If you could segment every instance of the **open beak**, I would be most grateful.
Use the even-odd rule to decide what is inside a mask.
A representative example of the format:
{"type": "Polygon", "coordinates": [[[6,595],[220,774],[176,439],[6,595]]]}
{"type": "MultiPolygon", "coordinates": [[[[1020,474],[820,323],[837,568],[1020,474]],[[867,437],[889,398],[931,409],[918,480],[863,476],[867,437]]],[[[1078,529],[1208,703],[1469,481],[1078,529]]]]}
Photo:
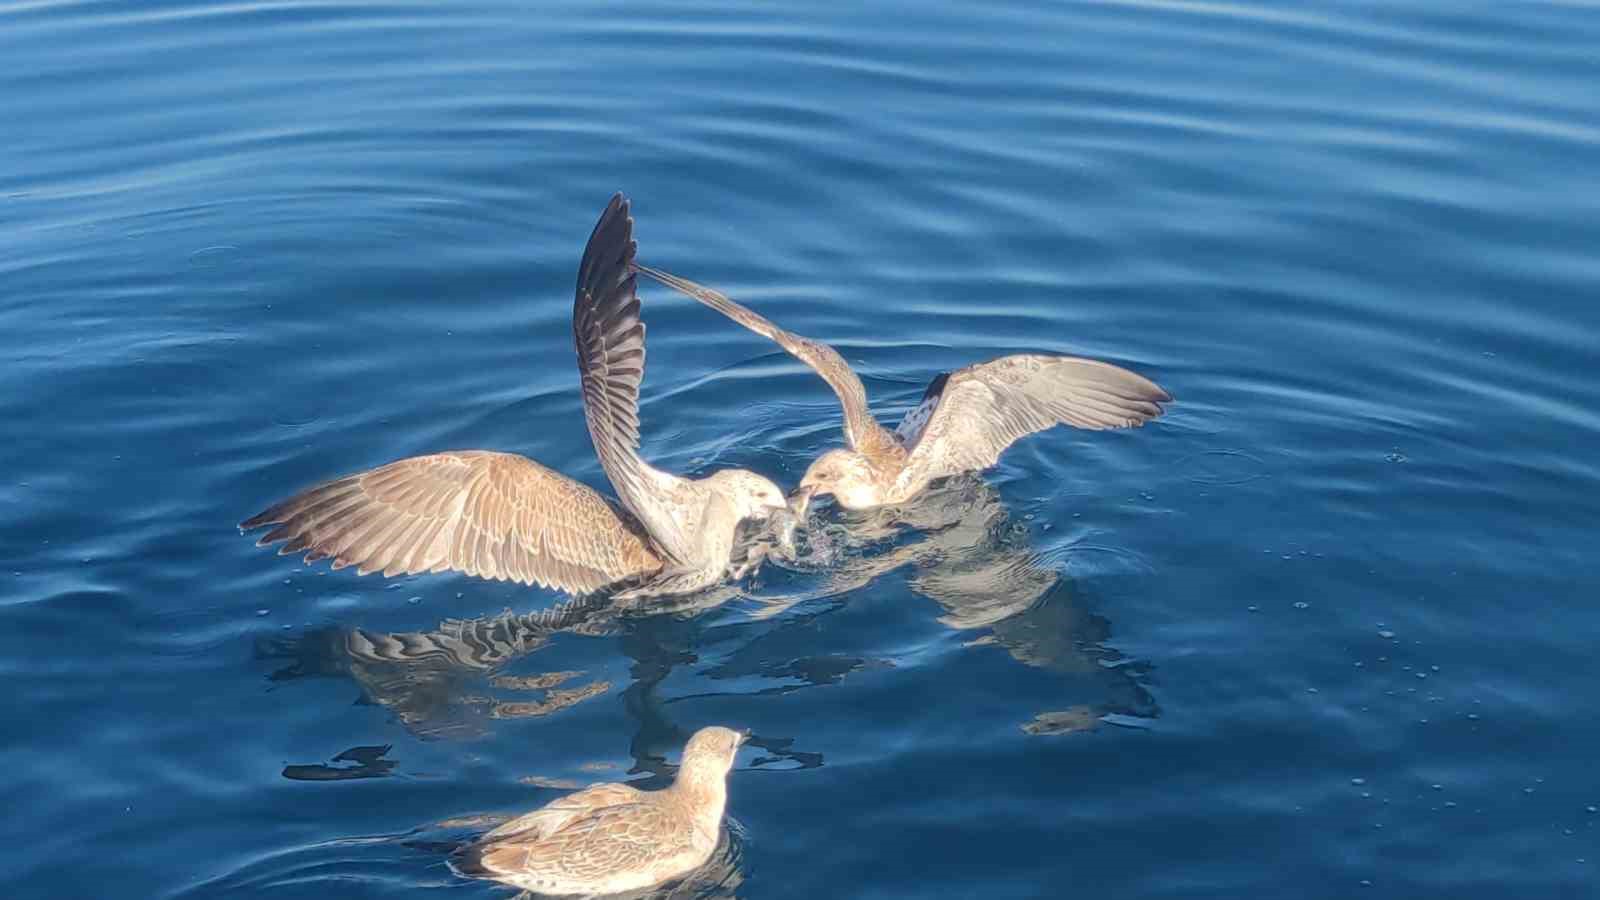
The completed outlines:
{"type": "Polygon", "coordinates": [[[738,746],[742,746],[749,741],[752,735],[751,729],[747,728],[740,730],[739,737],[738,746]]]}

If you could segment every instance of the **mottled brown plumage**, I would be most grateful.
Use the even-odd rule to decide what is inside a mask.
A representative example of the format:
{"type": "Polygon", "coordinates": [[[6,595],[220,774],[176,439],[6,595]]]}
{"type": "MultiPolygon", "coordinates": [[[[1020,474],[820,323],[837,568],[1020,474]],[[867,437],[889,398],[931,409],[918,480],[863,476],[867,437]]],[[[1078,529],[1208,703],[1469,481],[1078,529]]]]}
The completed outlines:
{"type": "Polygon", "coordinates": [[[286,542],[279,553],[305,553],[307,562],[331,557],[335,569],[355,565],[359,574],[381,571],[385,576],[454,570],[478,577],[539,585],[577,594],[624,582],[634,582],[631,594],[688,593],[714,584],[727,575],[737,523],[787,509],[778,486],[747,470],[723,470],[693,481],[655,469],[639,457],[638,402],[646,352],[632,265],[636,252],[627,200],[615,195],[592,232],[579,268],[572,323],[586,420],[596,453],[620,500],[616,507],[592,489],[519,455],[482,450],[455,451],[405,459],[311,488],[241,523],[242,530],[276,524],[258,543],[286,542]]]}
{"type": "Polygon", "coordinates": [[[922,491],[934,479],[993,466],[1002,452],[1020,437],[1061,424],[1090,429],[1136,427],[1160,415],[1171,396],[1148,379],[1108,363],[1061,355],[1017,354],[973,365],[934,379],[921,402],[892,433],[879,424],[870,412],[864,386],[842,357],[825,344],[793,334],[716,291],[670,273],[636,264],[636,270],[693,298],[774,341],[815,370],[834,391],[843,407],[846,448],[826,452],[811,464],[800,484],[800,510],[812,494],[832,494],[846,508],[864,508],[904,502],[922,491]]]}
{"type": "Polygon", "coordinates": [[[486,451],[458,451],[405,459],[309,489],[242,523],[245,530],[276,523],[257,543],[264,546],[282,540],[281,555],[306,551],[306,562],[331,557],[335,569],[355,565],[360,575],[381,571],[385,576],[452,570],[491,580],[506,580],[582,594],[612,583],[659,570],[662,562],[650,547],[642,529],[593,490],[519,455],[486,451]]]}
{"type": "Polygon", "coordinates": [[[670,788],[646,793],[622,784],[599,784],[557,800],[540,809],[503,824],[460,852],[452,862],[461,874],[491,879],[542,894],[608,894],[648,887],[688,874],[708,861],[717,845],[726,801],[726,776],[745,735],[724,727],[714,726],[698,730],[686,745],[678,774],[670,788]]]}

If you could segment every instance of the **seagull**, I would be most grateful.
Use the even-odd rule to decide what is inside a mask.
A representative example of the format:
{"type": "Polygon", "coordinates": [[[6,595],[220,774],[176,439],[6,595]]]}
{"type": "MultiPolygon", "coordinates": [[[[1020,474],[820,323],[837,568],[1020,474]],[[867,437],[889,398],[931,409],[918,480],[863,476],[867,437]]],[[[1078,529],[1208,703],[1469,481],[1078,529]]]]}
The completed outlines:
{"type": "Polygon", "coordinates": [[[720,582],[729,572],[737,527],[745,520],[763,521],[789,507],[780,487],[748,469],[723,469],[693,480],[653,468],[640,457],[638,402],[645,361],[645,335],[632,265],[637,251],[628,202],[620,192],[612,198],[589,239],[579,268],[573,322],[585,416],[594,450],[620,502],[614,504],[589,487],[517,454],[484,450],[464,450],[411,457],[315,486],[242,522],[241,530],[277,525],[258,540],[258,547],[285,540],[279,555],[304,552],[307,563],[331,557],[334,570],[354,565],[360,575],[381,571],[384,576],[452,570],[487,579],[538,585],[580,595],[624,582],[633,583],[617,598],[692,593],[720,582]]]}
{"type": "Polygon", "coordinates": [[[653,886],[689,873],[708,862],[718,843],[726,801],[726,776],[747,733],[716,725],[698,730],[687,743],[677,775],[669,788],[646,792],[618,782],[597,784],[501,825],[457,853],[451,863],[459,874],[495,880],[541,894],[610,894],[653,886]]]}
{"type": "Polygon", "coordinates": [[[831,387],[843,407],[846,448],[828,450],[810,464],[791,500],[792,511],[802,518],[812,497],[831,494],[847,510],[903,503],[919,494],[934,480],[995,465],[1001,453],[1019,438],[1062,424],[1093,430],[1135,427],[1161,415],[1170,395],[1149,379],[1114,365],[1092,359],[1050,354],[1014,354],[935,376],[919,404],[891,431],[879,424],[870,411],[864,385],[838,352],[826,344],[789,332],[721,293],[681,277],[636,262],[635,270],[696,300],[774,342],[809,366],[831,387]]]}

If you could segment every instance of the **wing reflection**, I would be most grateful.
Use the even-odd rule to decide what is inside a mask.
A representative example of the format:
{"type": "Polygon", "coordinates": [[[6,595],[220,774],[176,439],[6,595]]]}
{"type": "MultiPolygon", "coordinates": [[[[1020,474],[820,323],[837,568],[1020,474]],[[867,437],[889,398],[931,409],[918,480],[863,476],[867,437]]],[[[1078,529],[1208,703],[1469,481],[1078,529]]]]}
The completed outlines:
{"type": "MultiPolygon", "coordinates": [[[[1141,684],[1147,670],[1106,647],[1110,624],[1072,599],[1072,582],[1031,547],[1027,530],[1014,522],[995,488],[976,476],[954,478],[908,505],[839,514],[837,520],[812,527],[799,558],[778,564],[796,574],[777,590],[745,595],[732,585],[690,597],[623,603],[599,596],[571,600],[539,612],[446,620],[430,631],[390,632],[359,628],[328,627],[258,644],[258,656],[288,661],[269,676],[274,682],[316,676],[349,677],[360,686],[363,700],[383,706],[407,729],[421,738],[470,738],[487,734],[495,719],[546,716],[611,693],[614,685],[574,670],[503,673],[508,665],[545,647],[556,634],[611,636],[634,665],[620,699],[640,725],[633,741],[634,773],[670,774],[663,760],[689,736],[666,715],[666,704],[691,697],[661,698],[659,689],[676,668],[696,662],[708,628],[738,628],[738,646],[702,673],[711,679],[756,678],[773,683],[756,693],[783,693],[836,683],[856,673],[892,664],[886,660],[842,654],[803,656],[769,653],[766,640],[809,627],[847,602],[841,596],[904,567],[911,590],[939,605],[938,621],[951,629],[976,632],[971,645],[998,645],[1023,665],[1094,677],[1102,683],[1103,704],[1045,712],[1021,726],[1028,734],[1056,734],[1098,726],[1103,721],[1134,722],[1159,715],[1154,700],[1141,684]],[[743,598],[748,616],[737,625],[708,626],[701,613],[737,597],[743,598]]],[[[757,736],[750,742],[769,751],[766,761],[805,766],[820,764],[820,755],[793,749],[790,740],[757,736]]]]}
{"type": "Polygon", "coordinates": [[[939,621],[954,630],[988,630],[971,643],[1001,645],[1014,659],[1028,666],[1095,676],[1105,683],[1105,703],[1044,712],[1020,727],[1027,734],[1057,734],[1094,728],[1106,721],[1128,724],[1160,715],[1154,699],[1141,683],[1149,669],[1106,646],[1111,627],[1104,617],[1088,612],[1072,596],[1072,582],[1032,548],[1026,528],[1013,521],[997,489],[975,474],[953,477],[904,506],[838,512],[836,522],[813,527],[811,545],[794,561],[774,557],[776,564],[801,571],[822,570],[827,581],[818,594],[840,594],[868,584],[893,571],[909,566],[908,586],[943,609],[939,621]]]}

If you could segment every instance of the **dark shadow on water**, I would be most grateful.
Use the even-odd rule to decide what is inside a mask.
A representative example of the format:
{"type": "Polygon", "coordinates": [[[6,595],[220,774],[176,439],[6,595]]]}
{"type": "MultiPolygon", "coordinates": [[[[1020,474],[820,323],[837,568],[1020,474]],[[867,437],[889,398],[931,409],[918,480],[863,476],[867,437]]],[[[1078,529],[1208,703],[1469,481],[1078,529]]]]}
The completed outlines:
{"type": "Polygon", "coordinates": [[[331,763],[351,763],[343,766],[323,764],[303,765],[287,765],[282,772],[284,778],[303,781],[327,781],[382,777],[389,775],[398,763],[394,760],[384,759],[391,749],[392,745],[360,746],[347,749],[332,758],[331,763]]]}

